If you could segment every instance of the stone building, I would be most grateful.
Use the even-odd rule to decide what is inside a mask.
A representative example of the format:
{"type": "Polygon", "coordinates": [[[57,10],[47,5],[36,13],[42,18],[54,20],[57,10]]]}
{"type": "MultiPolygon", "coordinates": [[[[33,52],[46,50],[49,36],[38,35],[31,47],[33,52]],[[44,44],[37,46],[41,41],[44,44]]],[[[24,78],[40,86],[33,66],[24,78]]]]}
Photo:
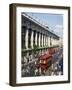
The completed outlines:
{"type": "Polygon", "coordinates": [[[50,33],[49,27],[46,27],[31,17],[25,13],[24,12],[21,16],[21,21],[22,19],[21,24],[22,26],[21,27],[22,31],[21,29],[22,33],[22,52],[26,51],[30,51],[34,48],[35,44],[38,48],[39,49],[43,51],[44,50],[49,48],[50,47],[58,46],[59,45],[58,40],[59,42],[59,36],[58,36],[55,34],[51,32],[50,33]]]}

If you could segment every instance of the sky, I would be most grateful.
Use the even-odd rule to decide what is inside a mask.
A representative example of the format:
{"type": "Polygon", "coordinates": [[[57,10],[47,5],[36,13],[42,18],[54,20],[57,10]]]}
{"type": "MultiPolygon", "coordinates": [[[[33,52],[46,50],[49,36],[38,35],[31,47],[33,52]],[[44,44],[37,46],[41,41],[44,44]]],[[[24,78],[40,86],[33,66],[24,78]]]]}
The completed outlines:
{"type": "Polygon", "coordinates": [[[38,21],[44,25],[49,27],[49,30],[53,32],[62,38],[63,36],[63,15],[61,14],[57,14],[43,13],[38,13],[26,12],[26,13],[38,21]]]}

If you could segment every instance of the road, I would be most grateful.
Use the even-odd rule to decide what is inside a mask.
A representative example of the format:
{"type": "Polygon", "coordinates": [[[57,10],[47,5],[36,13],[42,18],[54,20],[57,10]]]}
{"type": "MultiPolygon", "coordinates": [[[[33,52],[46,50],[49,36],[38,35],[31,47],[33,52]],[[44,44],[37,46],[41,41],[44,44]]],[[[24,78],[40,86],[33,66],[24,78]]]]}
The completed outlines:
{"type": "MultiPolygon", "coordinates": [[[[44,76],[43,75],[47,76],[58,75],[62,75],[63,73],[63,56],[62,58],[63,49],[61,48],[59,48],[57,52],[54,54],[53,53],[52,64],[48,69],[48,70],[43,73],[45,74],[40,74],[40,76],[44,76]]],[[[37,60],[39,59],[36,59],[32,61],[27,64],[24,64],[25,70],[24,68],[24,73],[22,73],[23,78],[24,77],[27,77],[30,76],[28,77],[32,76],[37,76],[37,74],[35,75],[35,69],[36,71],[35,62],[39,61],[37,60]]],[[[39,72],[38,75],[39,77],[39,72]]]]}
{"type": "Polygon", "coordinates": [[[63,49],[61,48],[59,48],[58,52],[56,52],[53,56],[53,63],[46,72],[45,75],[50,75],[48,76],[57,75],[63,75],[63,58],[62,53],[63,55],[63,49]]]}

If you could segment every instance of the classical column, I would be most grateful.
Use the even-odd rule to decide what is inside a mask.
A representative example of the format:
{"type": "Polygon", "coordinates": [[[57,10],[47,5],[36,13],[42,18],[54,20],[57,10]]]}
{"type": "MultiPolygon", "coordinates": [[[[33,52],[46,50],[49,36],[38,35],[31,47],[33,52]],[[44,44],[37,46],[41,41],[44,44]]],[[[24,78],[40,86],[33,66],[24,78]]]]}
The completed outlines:
{"type": "Polygon", "coordinates": [[[41,34],[39,32],[39,48],[40,46],[40,42],[41,34]]]}
{"type": "Polygon", "coordinates": [[[28,29],[26,31],[25,43],[26,42],[25,44],[27,45],[25,45],[28,50],[28,29]]]}
{"type": "Polygon", "coordinates": [[[57,40],[55,38],[55,45],[57,45],[57,40]]]}
{"type": "Polygon", "coordinates": [[[35,45],[37,45],[37,32],[34,34],[36,34],[35,37],[35,45]]]}
{"type": "Polygon", "coordinates": [[[47,39],[45,35],[45,47],[47,44],[47,39]]]}
{"type": "Polygon", "coordinates": [[[56,39],[54,39],[54,46],[56,43],[56,39]]]}
{"type": "Polygon", "coordinates": [[[50,35],[50,48],[52,45],[52,37],[50,35]]]}
{"type": "Polygon", "coordinates": [[[31,46],[33,49],[33,36],[34,32],[32,30],[31,37],[31,46]]]}
{"type": "Polygon", "coordinates": [[[50,48],[50,37],[48,37],[48,45],[50,48]]]}
{"type": "Polygon", "coordinates": [[[53,36],[51,39],[52,47],[54,43],[53,42],[53,36]]]}
{"type": "Polygon", "coordinates": [[[53,44],[53,37],[51,37],[51,47],[53,44]]]}
{"type": "Polygon", "coordinates": [[[45,34],[44,36],[44,47],[45,45],[45,34]]]}
{"type": "Polygon", "coordinates": [[[44,46],[44,33],[43,35],[43,48],[44,46]]]}
{"type": "Polygon", "coordinates": [[[55,45],[54,41],[55,42],[54,38],[52,38],[52,43],[53,41],[52,45],[54,46],[55,45]]]}
{"type": "Polygon", "coordinates": [[[56,44],[54,45],[59,45],[59,40],[56,40],[56,44]]]}
{"type": "Polygon", "coordinates": [[[46,47],[47,45],[47,35],[46,37],[46,47]]]}
{"type": "Polygon", "coordinates": [[[43,46],[43,33],[42,35],[42,48],[43,46]]]}
{"type": "Polygon", "coordinates": [[[49,42],[48,41],[48,35],[47,38],[47,47],[49,42]]]}
{"type": "Polygon", "coordinates": [[[45,47],[46,45],[46,34],[45,36],[45,47]]]}

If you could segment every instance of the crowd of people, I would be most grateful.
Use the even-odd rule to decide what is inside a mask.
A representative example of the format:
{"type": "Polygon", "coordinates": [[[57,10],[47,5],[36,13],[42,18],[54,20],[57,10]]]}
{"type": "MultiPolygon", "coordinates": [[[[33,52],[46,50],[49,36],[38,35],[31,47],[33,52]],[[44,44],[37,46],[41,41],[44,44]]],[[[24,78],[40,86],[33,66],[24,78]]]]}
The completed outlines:
{"type": "MultiPolygon", "coordinates": [[[[29,77],[27,76],[31,77],[29,76],[35,76],[48,75],[48,76],[55,75],[63,75],[63,53],[62,55],[63,52],[61,48],[60,50],[56,52],[53,56],[52,60],[56,61],[53,63],[52,64],[50,68],[49,66],[49,68],[46,72],[45,70],[41,72],[42,71],[35,66],[39,63],[40,59],[39,61],[39,55],[40,57],[41,53],[37,53],[33,55],[29,55],[28,57],[24,56],[22,59],[22,65],[21,70],[22,68],[21,72],[22,71],[21,75],[23,76],[21,77],[29,77]]],[[[46,53],[47,53],[47,52],[46,51],[46,53]]]]}

